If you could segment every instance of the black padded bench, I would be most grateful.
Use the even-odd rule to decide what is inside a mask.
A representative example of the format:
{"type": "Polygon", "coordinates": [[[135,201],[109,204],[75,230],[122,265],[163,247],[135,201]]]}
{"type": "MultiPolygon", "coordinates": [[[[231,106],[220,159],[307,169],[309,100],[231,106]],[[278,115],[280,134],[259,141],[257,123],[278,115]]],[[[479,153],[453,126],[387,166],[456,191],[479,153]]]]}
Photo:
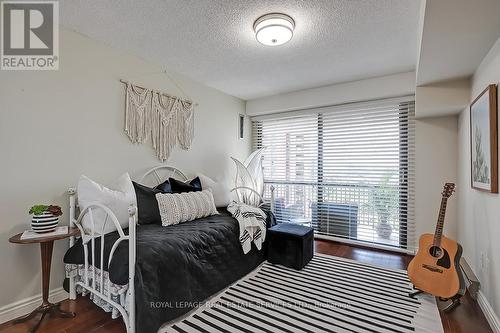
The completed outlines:
{"type": "Polygon", "coordinates": [[[280,223],[267,230],[269,243],[268,254],[268,261],[274,264],[278,264],[299,270],[303,268],[313,257],[314,237],[314,232],[313,228],[301,225],[290,223],[280,223]]]}

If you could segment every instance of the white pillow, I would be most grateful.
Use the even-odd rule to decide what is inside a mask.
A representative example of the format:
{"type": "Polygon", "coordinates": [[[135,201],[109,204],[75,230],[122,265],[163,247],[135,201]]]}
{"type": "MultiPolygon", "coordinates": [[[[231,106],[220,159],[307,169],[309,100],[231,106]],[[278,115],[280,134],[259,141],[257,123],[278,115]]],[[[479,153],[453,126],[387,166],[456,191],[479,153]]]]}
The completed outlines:
{"type": "Polygon", "coordinates": [[[177,224],[212,215],[218,214],[214,202],[212,193],[208,190],[203,190],[203,191],[176,193],[157,193],[156,198],[158,202],[159,209],[163,226],[167,226],[177,224]]]}
{"type": "Polygon", "coordinates": [[[231,202],[231,193],[229,188],[225,182],[220,181],[216,182],[209,177],[201,174],[197,177],[199,177],[203,191],[207,189],[212,192],[216,208],[217,207],[227,207],[231,202]]]}
{"type": "MultiPolygon", "coordinates": [[[[128,173],[124,173],[118,180],[114,190],[106,187],[98,183],[83,175],[79,179],[77,191],[78,201],[81,212],[90,205],[96,203],[101,204],[109,208],[115,215],[122,228],[127,228],[129,216],[128,209],[130,205],[137,205],[135,191],[132,182],[128,173]]],[[[101,209],[92,209],[95,228],[96,233],[100,234],[103,230],[105,234],[116,230],[115,225],[111,219],[106,217],[107,214],[101,209]]],[[[90,233],[91,229],[91,222],[90,217],[87,213],[83,219],[82,224],[85,230],[90,233]]]]}

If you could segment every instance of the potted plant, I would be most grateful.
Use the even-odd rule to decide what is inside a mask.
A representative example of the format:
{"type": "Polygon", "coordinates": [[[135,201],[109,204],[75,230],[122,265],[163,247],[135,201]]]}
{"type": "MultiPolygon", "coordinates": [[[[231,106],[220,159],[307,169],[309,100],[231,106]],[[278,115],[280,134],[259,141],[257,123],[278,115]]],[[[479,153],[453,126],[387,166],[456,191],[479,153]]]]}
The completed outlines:
{"type": "Polygon", "coordinates": [[[59,221],[58,217],[62,215],[62,211],[60,206],[55,205],[35,205],[30,208],[29,212],[32,216],[31,227],[34,232],[41,233],[50,232],[55,230],[59,221]]]}
{"type": "Polygon", "coordinates": [[[392,227],[389,221],[398,208],[399,198],[399,193],[398,188],[390,184],[392,176],[390,175],[384,177],[381,183],[371,188],[371,204],[378,216],[378,222],[376,226],[376,230],[378,235],[383,238],[386,239],[390,238],[392,231],[392,227]]]}

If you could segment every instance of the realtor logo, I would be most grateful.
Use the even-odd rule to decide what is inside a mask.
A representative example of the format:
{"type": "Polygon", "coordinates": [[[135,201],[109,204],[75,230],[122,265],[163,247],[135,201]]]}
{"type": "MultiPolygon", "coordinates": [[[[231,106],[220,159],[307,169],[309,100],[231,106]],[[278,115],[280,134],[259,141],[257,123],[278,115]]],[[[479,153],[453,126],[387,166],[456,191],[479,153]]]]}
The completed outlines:
{"type": "Polygon", "coordinates": [[[57,1],[1,1],[1,64],[0,69],[5,70],[57,70],[59,62],[58,46],[59,30],[59,13],[57,1]]]}

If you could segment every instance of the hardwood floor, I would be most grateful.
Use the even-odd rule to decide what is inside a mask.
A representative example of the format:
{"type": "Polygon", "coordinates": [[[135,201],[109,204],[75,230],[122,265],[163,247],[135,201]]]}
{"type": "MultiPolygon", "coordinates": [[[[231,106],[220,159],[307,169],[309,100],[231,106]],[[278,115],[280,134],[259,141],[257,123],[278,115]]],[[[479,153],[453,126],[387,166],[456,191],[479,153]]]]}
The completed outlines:
{"type": "MultiPolygon", "coordinates": [[[[110,314],[106,313],[96,306],[86,297],[80,297],[75,301],[66,300],[62,302],[61,308],[68,311],[73,311],[78,314],[74,319],[51,318],[45,319],[37,332],[41,333],[64,332],[68,333],[103,332],[126,332],[121,318],[111,319],[110,314]]],[[[410,260],[411,256],[384,251],[358,247],[327,241],[315,240],[315,252],[353,259],[362,262],[398,269],[406,269],[410,260]]],[[[492,332],[484,316],[477,303],[467,294],[462,300],[462,304],[451,312],[447,313],[440,312],[445,333],[475,333],[492,332]]],[[[27,332],[34,322],[33,319],[26,323],[15,325],[11,322],[0,325],[0,332],[27,332]]]]}

